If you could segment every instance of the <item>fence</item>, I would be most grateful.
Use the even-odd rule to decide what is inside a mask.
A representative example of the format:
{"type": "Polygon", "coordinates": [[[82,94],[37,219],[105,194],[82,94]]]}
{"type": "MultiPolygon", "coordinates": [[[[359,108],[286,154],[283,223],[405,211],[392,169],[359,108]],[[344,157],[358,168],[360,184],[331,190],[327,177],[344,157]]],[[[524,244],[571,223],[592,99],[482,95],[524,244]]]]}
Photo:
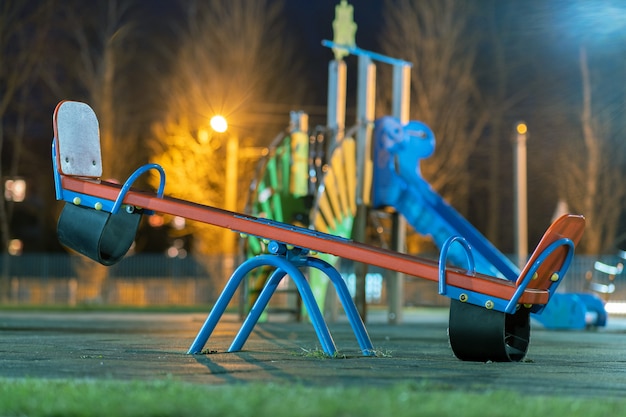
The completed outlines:
{"type": "Polygon", "coordinates": [[[114,266],[105,267],[83,257],[60,254],[27,254],[21,256],[11,257],[9,265],[10,293],[9,297],[12,304],[45,305],[65,305],[92,304],[146,306],[168,305],[189,306],[207,305],[214,302],[234,265],[235,257],[221,256],[204,257],[201,261],[193,257],[179,258],[171,258],[161,255],[145,255],[129,256],[114,266]]]}
{"type": "MultiPolygon", "coordinates": [[[[27,254],[10,258],[9,270],[10,288],[10,302],[14,305],[69,305],[92,304],[142,306],[205,306],[213,303],[240,259],[223,255],[198,258],[171,258],[161,255],[137,255],[128,257],[112,267],[104,267],[83,257],[60,254],[27,254]]],[[[558,289],[562,292],[586,292],[589,288],[590,280],[602,284],[609,284],[609,277],[593,269],[595,261],[616,265],[621,259],[615,256],[590,256],[576,255],[565,279],[558,289]]],[[[437,306],[446,304],[447,298],[438,296],[436,283],[407,276],[405,283],[404,304],[410,306],[437,306]]],[[[385,271],[370,268],[367,299],[371,304],[386,304],[386,293],[384,279],[385,271]]],[[[609,295],[612,302],[626,302],[625,276],[619,275],[614,280],[615,292],[609,295]]],[[[350,285],[354,281],[350,263],[345,263],[340,269],[350,285]]]]}

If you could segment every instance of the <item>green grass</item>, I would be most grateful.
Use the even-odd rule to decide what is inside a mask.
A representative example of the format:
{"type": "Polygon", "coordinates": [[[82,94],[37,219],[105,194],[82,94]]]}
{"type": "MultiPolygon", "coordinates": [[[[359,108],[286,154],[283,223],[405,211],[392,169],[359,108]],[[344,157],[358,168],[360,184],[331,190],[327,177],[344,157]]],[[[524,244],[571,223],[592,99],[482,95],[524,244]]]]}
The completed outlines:
{"type": "MultiPolygon", "coordinates": [[[[334,355],[330,355],[323,351],[321,348],[317,347],[310,349],[304,347],[300,347],[301,351],[298,355],[306,358],[323,359],[347,359],[349,356],[337,350],[334,355]]],[[[370,351],[373,356],[381,358],[389,358],[393,356],[391,350],[385,349],[377,349],[375,348],[370,351]]]]}
{"type": "Polygon", "coordinates": [[[427,416],[482,417],[511,415],[522,416],[552,416],[585,417],[621,415],[626,405],[626,400],[612,399],[526,396],[506,391],[466,393],[427,383],[406,383],[384,388],[371,386],[348,387],[335,386],[310,387],[293,384],[288,385],[255,383],[234,385],[203,385],[186,383],[170,379],[147,382],[138,381],[14,379],[0,378],[0,416],[187,416],[256,416],[287,417],[300,416],[323,417],[340,416],[387,416],[400,417],[427,416]]]}

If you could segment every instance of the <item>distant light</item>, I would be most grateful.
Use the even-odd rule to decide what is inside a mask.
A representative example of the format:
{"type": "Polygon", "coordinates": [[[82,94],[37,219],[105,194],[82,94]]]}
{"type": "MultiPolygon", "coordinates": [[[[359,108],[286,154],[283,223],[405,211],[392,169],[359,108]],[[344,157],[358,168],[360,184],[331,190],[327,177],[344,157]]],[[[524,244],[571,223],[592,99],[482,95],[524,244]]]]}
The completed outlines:
{"type": "Polygon", "coordinates": [[[211,117],[210,124],[211,128],[215,131],[219,133],[221,133],[225,132],[228,128],[228,124],[226,120],[223,116],[219,115],[218,115],[211,117]]]}
{"type": "Polygon", "coordinates": [[[609,302],[605,304],[605,309],[608,314],[626,314],[626,303],[622,302],[609,302]]]}
{"type": "Polygon", "coordinates": [[[11,239],[9,243],[8,248],[8,252],[10,255],[17,256],[22,254],[23,246],[23,242],[19,239],[11,239]]]}
{"type": "Polygon", "coordinates": [[[522,135],[527,133],[527,126],[525,123],[521,122],[517,124],[516,129],[517,133],[522,135]]]}
{"type": "Polygon", "coordinates": [[[186,221],[184,217],[176,216],[172,219],[172,224],[174,229],[178,230],[182,230],[185,227],[186,221]]]}
{"type": "Polygon", "coordinates": [[[26,183],[24,179],[10,179],[5,181],[5,190],[4,194],[7,201],[21,202],[24,201],[26,193],[26,183]]]}
{"type": "Polygon", "coordinates": [[[598,261],[594,262],[594,267],[597,271],[602,272],[609,275],[620,275],[623,270],[623,264],[619,263],[615,266],[608,265],[598,261]]]}
{"type": "Polygon", "coordinates": [[[208,130],[203,129],[198,132],[198,139],[201,144],[206,144],[209,142],[210,136],[208,130]]]}
{"type": "Polygon", "coordinates": [[[163,216],[156,214],[152,214],[154,215],[149,216],[148,221],[150,226],[153,227],[159,227],[163,226],[164,222],[164,220],[163,216]]]}

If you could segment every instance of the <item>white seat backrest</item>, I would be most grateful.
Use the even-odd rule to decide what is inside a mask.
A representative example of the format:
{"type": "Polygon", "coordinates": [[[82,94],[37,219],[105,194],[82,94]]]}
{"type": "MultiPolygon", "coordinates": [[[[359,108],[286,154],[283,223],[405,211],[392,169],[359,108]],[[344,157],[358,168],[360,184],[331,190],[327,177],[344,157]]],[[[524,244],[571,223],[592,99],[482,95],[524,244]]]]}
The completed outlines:
{"type": "Polygon", "coordinates": [[[56,144],[58,168],[63,175],[98,178],[102,176],[102,163],[99,132],[99,126],[96,114],[90,106],[84,103],[73,101],[62,101],[56,108],[53,120],[56,144]]]}

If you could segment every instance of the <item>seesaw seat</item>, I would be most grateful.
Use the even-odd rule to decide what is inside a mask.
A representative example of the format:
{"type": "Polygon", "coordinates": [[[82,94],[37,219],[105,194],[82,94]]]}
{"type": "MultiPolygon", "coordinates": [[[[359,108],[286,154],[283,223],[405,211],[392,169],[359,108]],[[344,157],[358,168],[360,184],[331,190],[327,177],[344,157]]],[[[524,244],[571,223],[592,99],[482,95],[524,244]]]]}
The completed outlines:
{"type": "Polygon", "coordinates": [[[55,171],[55,183],[57,198],[66,200],[57,225],[58,238],[62,245],[107,266],[117,263],[128,251],[134,241],[144,209],[130,205],[123,205],[123,198],[136,178],[149,169],[157,169],[161,174],[161,185],[157,195],[162,196],[164,184],[164,173],[160,167],[150,164],[135,171],[124,185],[113,203],[85,194],[62,198],[63,190],[58,176],[75,177],[87,182],[101,183],[102,167],[99,127],[97,117],[91,107],[84,103],[69,101],[62,101],[56,107],[53,118],[54,140],[52,152],[55,171]]]}
{"type": "MultiPolygon", "coordinates": [[[[102,211],[100,206],[95,204],[93,209],[78,205],[76,201],[65,204],[58,221],[58,237],[61,244],[104,265],[111,265],[119,261],[127,252],[133,243],[141,218],[141,211],[129,207],[114,214],[107,211],[102,211]]],[[[98,120],[93,110],[87,104],[75,102],[63,102],[58,105],[54,115],[55,150],[56,156],[55,160],[58,171],[63,175],[97,179],[102,176],[102,167],[98,120]]]]}
{"type": "MultiPolygon", "coordinates": [[[[364,355],[371,355],[371,342],[341,278],[333,269],[306,255],[310,249],[400,272],[439,283],[440,293],[452,299],[450,314],[450,339],[454,354],[462,360],[519,361],[525,356],[529,341],[529,312],[540,312],[555,291],[570,263],[575,245],[583,234],[584,220],[583,216],[565,215],[550,226],[516,283],[473,272],[472,266],[466,270],[446,266],[445,251],[437,262],[383,249],[303,228],[164,196],[165,174],[159,166],[151,164],[141,167],[122,185],[98,180],[99,136],[94,134],[93,119],[82,103],[61,102],[55,112],[55,139],[53,145],[55,183],[57,198],[75,206],[70,208],[61,216],[59,234],[68,246],[102,263],[111,264],[119,260],[127,248],[131,230],[134,237],[136,216],[158,211],[272,240],[279,249],[266,263],[278,268],[266,286],[261,303],[254,307],[232,346],[235,351],[241,348],[266,302],[282,277],[287,274],[297,276],[301,295],[314,320],[315,329],[326,353],[335,354],[335,347],[306,281],[298,270],[301,266],[321,269],[334,283],[364,355]],[[137,177],[152,168],[161,173],[161,183],[157,193],[141,192],[130,188],[137,177]],[[64,122],[63,117],[77,118],[81,113],[87,114],[87,134],[82,135],[78,121],[64,122]],[[94,217],[84,221],[94,225],[94,231],[85,231],[75,220],[84,217],[94,217]],[[72,126],[73,137],[67,144],[62,126],[72,126]],[[66,168],[63,164],[79,160],[84,151],[89,162],[76,162],[66,168]],[[77,145],[83,140],[91,143],[77,145]],[[133,226],[126,229],[126,222],[133,226]]],[[[255,260],[249,265],[242,265],[232,277],[213,310],[190,349],[190,353],[198,353],[207,341],[225,306],[245,273],[259,261],[255,260]]],[[[470,260],[472,249],[464,242],[470,260]]],[[[455,241],[463,242],[462,237],[454,237],[455,241]]]]}

